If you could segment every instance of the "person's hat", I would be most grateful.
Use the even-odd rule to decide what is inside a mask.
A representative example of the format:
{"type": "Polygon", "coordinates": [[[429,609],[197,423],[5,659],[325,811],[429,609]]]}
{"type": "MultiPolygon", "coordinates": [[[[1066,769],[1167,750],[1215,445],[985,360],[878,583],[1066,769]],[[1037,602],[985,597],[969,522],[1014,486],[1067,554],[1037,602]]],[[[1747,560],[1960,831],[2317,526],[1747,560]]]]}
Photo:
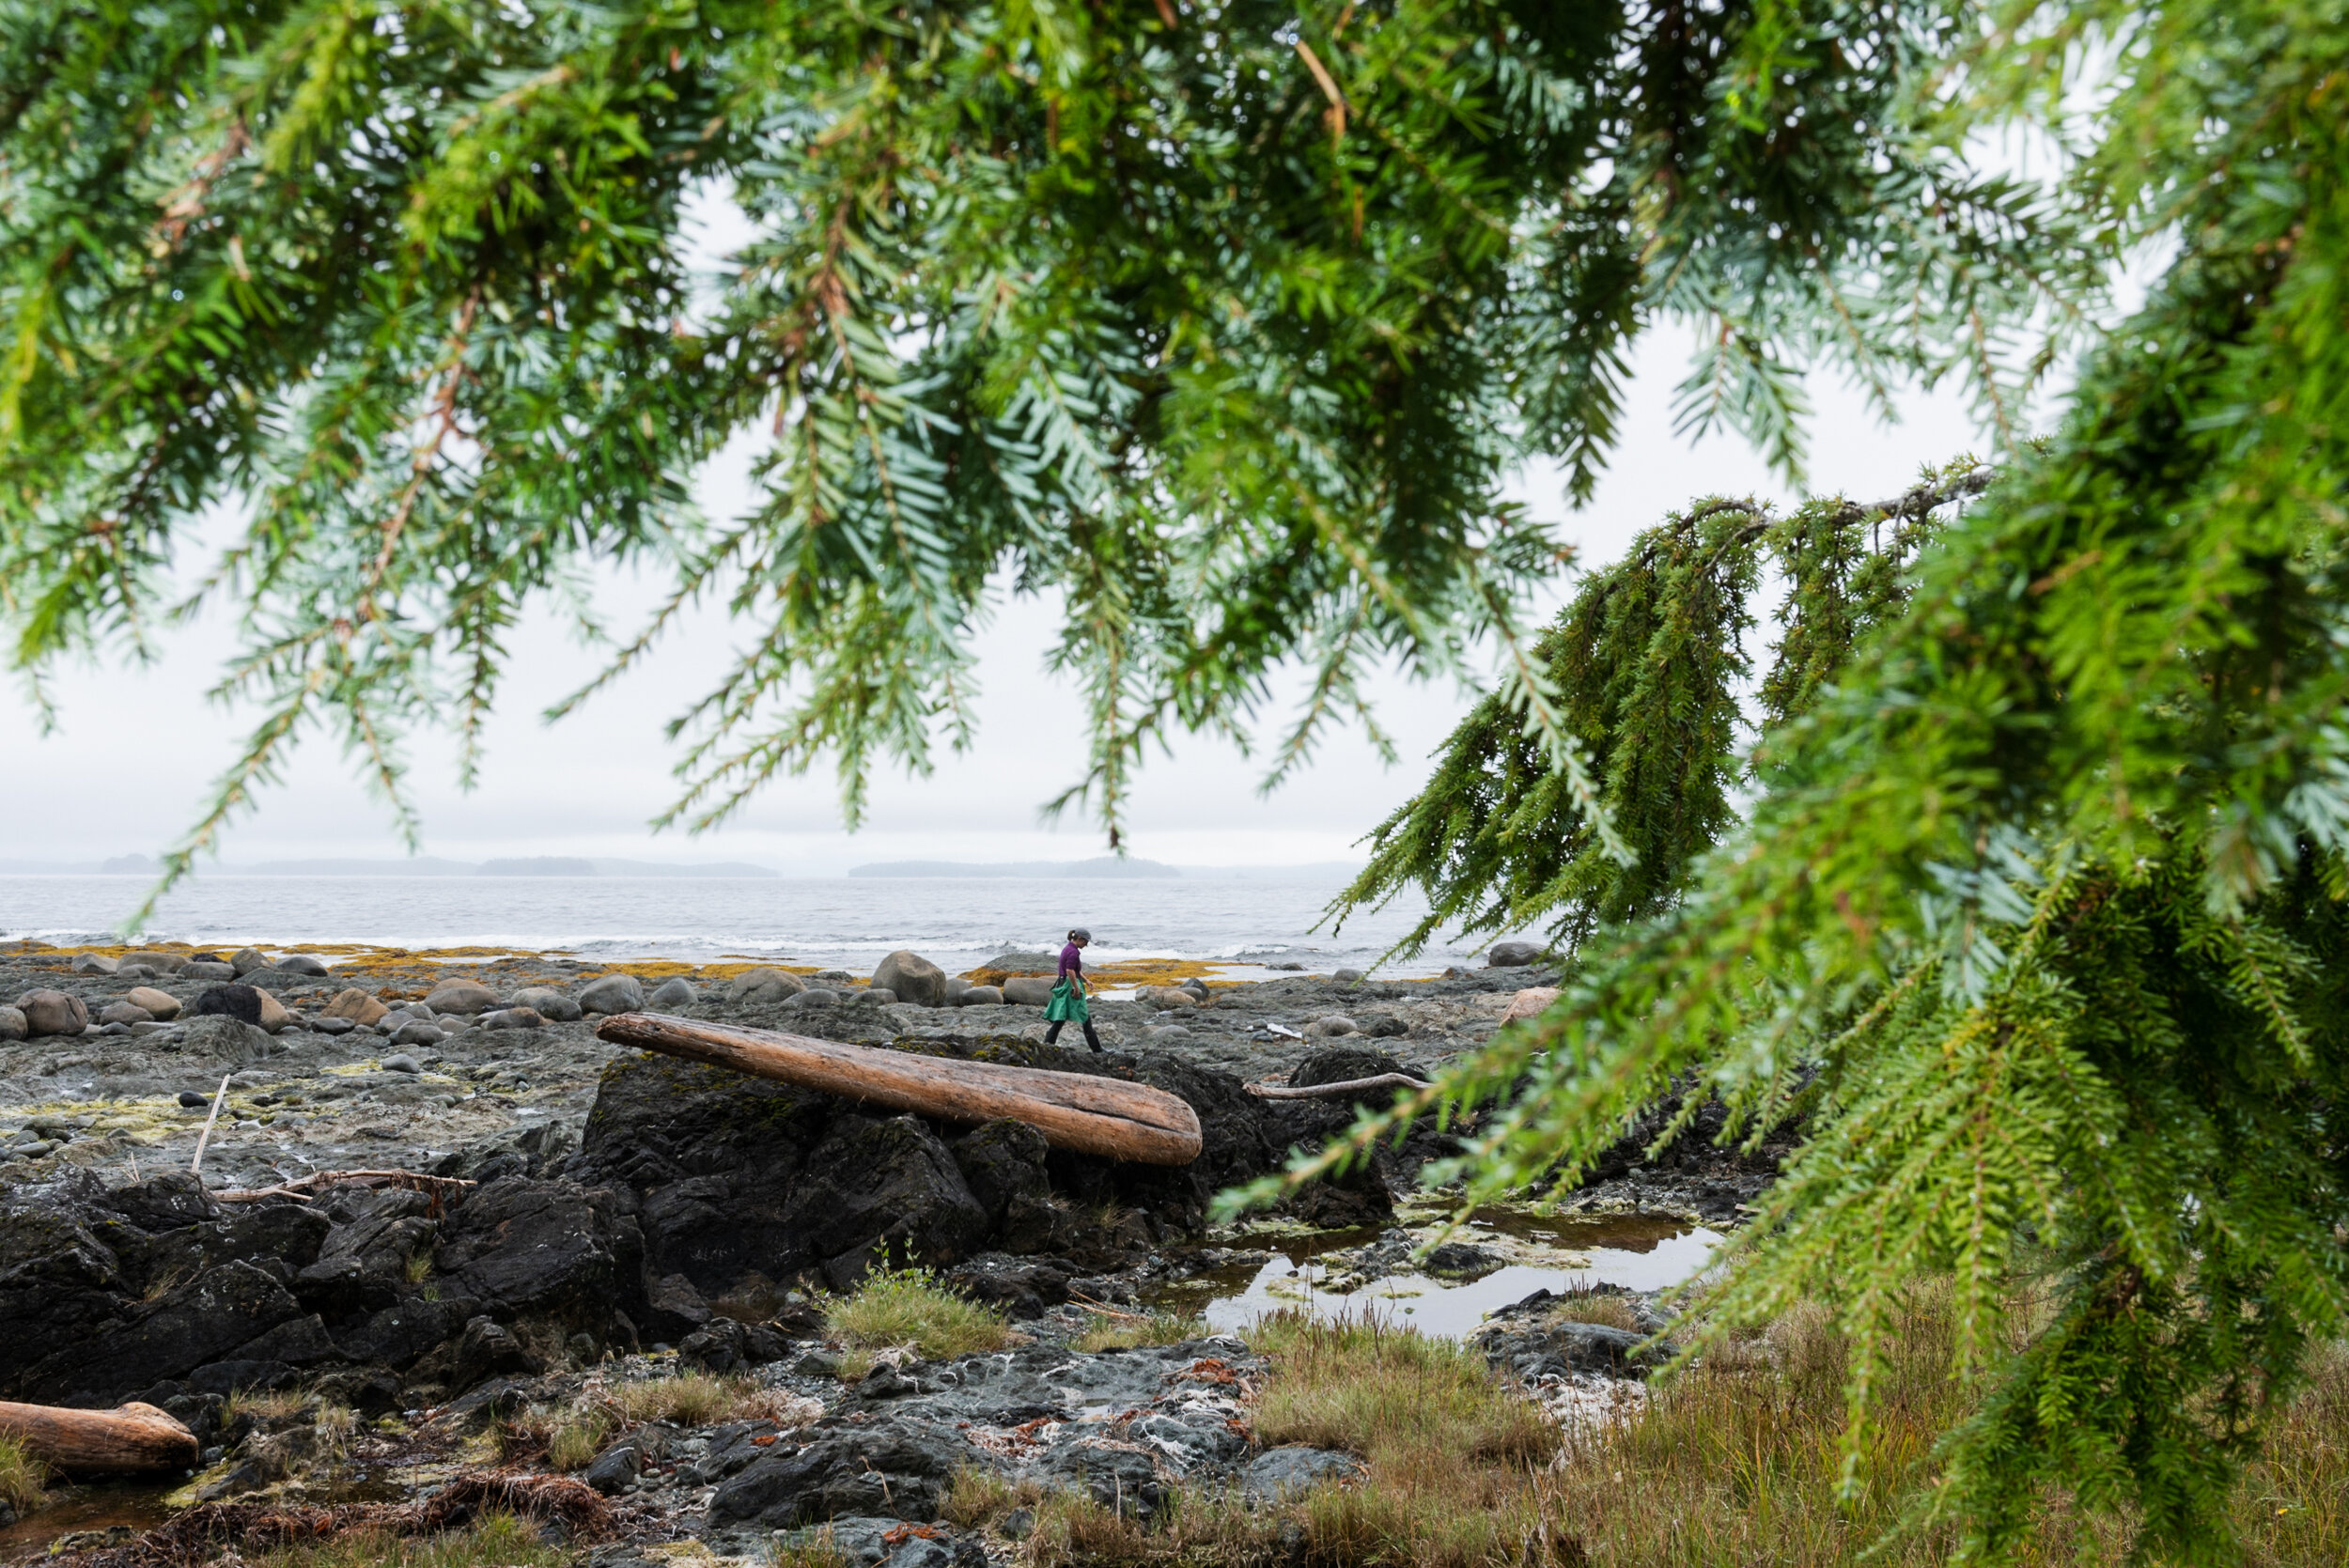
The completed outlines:
{"type": "Polygon", "coordinates": [[[1072,930],[1070,934],[1070,939],[1084,942],[1090,942],[1091,935],[1087,928],[1079,927],[1072,930]]]}

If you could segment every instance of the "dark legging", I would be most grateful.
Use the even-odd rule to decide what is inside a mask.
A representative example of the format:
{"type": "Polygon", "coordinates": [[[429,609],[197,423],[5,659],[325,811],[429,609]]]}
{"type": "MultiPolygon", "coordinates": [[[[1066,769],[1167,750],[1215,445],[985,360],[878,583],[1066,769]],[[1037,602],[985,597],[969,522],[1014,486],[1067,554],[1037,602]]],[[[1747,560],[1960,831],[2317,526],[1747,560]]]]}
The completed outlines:
{"type": "MultiPolygon", "coordinates": [[[[1087,1018],[1080,1022],[1089,1048],[1096,1052],[1101,1052],[1103,1048],[1092,1022],[1087,1018]]],[[[1054,1044],[1068,1019],[1054,1020],[1048,1029],[1045,1038],[1046,1045],[1054,1044]]]]}

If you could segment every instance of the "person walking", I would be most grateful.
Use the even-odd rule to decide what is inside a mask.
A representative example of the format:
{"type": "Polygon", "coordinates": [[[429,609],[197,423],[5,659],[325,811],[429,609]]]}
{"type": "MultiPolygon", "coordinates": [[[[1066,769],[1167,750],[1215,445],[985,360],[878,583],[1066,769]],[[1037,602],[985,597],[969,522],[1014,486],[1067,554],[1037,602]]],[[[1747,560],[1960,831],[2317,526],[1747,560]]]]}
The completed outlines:
{"type": "Polygon", "coordinates": [[[1089,987],[1082,971],[1081,950],[1091,942],[1090,931],[1081,927],[1071,929],[1060,956],[1058,980],[1044,1014],[1050,1025],[1045,1036],[1046,1045],[1054,1045],[1065,1025],[1071,1020],[1080,1023],[1090,1049],[1098,1054],[1103,1049],[1089,1014],[1089,987]]]}

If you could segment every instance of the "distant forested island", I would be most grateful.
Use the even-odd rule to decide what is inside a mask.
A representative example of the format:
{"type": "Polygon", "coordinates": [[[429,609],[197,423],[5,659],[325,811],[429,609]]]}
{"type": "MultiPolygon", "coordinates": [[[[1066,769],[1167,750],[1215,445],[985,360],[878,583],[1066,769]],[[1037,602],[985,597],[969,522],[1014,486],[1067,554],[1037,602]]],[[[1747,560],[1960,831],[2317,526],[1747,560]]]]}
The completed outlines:
{"type": "Polygon", "coordinates": [[[1037,879],[1084,878],[1100,879],[1166,878],[1181,877],[1178,868],[1151,861],[1106,856],[1074,862],[967,862],[945,861],[909,861],[869,863],[852,868],[847,874],[852,877],[1027,878],[1037,879]]]}

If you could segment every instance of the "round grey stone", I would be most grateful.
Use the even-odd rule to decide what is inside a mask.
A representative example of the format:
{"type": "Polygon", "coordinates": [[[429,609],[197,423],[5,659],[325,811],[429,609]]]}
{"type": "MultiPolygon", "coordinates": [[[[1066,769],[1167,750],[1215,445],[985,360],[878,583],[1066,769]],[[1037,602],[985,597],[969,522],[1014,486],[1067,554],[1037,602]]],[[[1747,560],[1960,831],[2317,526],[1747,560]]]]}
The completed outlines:
{"type": "Polygon", "coordinates": [[[441,1044],[446,1037],[445,1032],[433,1024],[418,1021],[404,1024],[391,1035],[391,1043],[400,1046],[431,1046],[441,1044]]]}
{"type": "Polygon", "coordinates": [[[999,986],[980,985],[969,986],[956,998],[957,1004],[963,1006],[1001,1005],[1004,1000],[1003,991],[999,986]]]}
{"type": "Polygon", "coordinates": [[[13,1006],[0,1006],[0,1041],[10,1042],[21,1041],[28,1037],[28,1022],[23,1012],[13,1006]]]}
{"type": "Polygon", "coordinates": [[[380,1063],[381,1068],[385,1071],[408,1074],[420,1074],[422,1070],[421,1064],[412,1056],[403,1053],[397,1053],[382,1059],[380,1063]]]}
{"type": "Polygon", "coordinates": [[[673,1008],[695,1005],[700,1000],[699,988],[690,980],[680,975],[671,977],[653,990],[646,1001],[650,1006],[673,1008]]]}
{"type": "Polygon", "coordinates": [[[509,1000],[509,1006],[530,1009],[550,1022],[578,1022],[583,1016],[580,1002],[567,992],[548,986],[528,986],[516,991],[509,1000]]]}
{"type": "Polygon", "coordinates": [[[1544,950],[1538,943],[1522,940],[1510,940],[1498,943],[1487,954],[1487,967],[1498,968],[1525,967],[1539,962],[1544,950]]]}
{"type": "Polygon", "coordinates": [[[624,973],[607,973],[580,987],[576,994],[579,1004],[584,1012],[614,1015],[639,1010],[646,1004],[643,985],[635,976],[624,973]]]}

